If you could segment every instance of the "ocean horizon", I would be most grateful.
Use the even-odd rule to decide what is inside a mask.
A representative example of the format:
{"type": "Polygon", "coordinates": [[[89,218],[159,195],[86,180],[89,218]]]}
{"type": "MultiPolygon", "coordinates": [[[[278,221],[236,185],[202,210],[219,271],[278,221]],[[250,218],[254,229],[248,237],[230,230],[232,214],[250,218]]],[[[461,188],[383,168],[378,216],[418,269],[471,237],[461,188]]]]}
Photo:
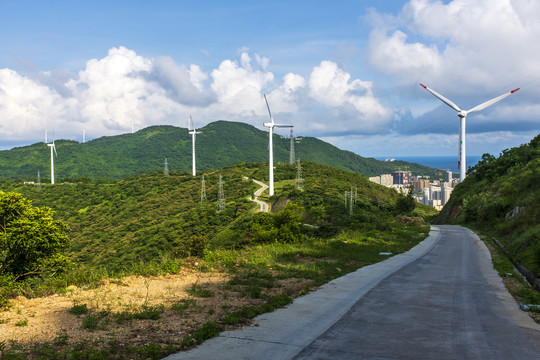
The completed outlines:
{"type": "MultiPolygon", "coordinates": [[[[458,162],[458,155],[454,156],[394,156],[391,158],[408,162],[415,163],[435,168],[444,170],[448,169],[454,173],[459,173],[458,162]]],[[[482,156],[475,155],[471,155],[466,157],[467,162],[466,163],[467,168],[471,167],[478,163],[481,160],[482,156]]],[[[384,160],[391,157],[379,157],[373,157],[378,160],[384,160]]]]}

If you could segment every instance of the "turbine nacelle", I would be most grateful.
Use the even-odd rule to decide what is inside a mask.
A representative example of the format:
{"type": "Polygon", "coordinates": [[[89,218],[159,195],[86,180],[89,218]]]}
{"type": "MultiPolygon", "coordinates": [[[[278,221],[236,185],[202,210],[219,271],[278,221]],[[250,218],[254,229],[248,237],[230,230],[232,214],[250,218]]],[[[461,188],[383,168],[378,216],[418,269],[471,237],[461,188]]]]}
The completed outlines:
{"type": "Polygon", "coordinates": [[[464,110],[459,110],[457,113],[458,117],[461,118],[466,118],[468,114],[468,112],[464,110]]]}

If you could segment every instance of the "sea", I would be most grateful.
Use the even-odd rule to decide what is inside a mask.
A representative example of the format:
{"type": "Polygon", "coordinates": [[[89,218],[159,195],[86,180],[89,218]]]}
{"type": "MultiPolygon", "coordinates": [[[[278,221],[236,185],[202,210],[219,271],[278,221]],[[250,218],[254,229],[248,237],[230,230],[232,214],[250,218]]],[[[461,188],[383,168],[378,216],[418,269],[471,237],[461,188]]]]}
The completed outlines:
{"type": "MultiPolygon", "coordinates": [[[[454,156],[394,156],[393,159],[414,163],[416,163],[434,168],[441,169],[445,170],[448,169],[454,173],[459,173],[458,162],[458,156],[456,155],[454,156]]],[[[466,157],[467,161],[466,164],[467,168],[474,166],[477,162],[481,160],[482,156],[471,155],[466,157]]],[[[375,157],[375,159],[380,160],[384,160],[392,157],[375,157]]]]}

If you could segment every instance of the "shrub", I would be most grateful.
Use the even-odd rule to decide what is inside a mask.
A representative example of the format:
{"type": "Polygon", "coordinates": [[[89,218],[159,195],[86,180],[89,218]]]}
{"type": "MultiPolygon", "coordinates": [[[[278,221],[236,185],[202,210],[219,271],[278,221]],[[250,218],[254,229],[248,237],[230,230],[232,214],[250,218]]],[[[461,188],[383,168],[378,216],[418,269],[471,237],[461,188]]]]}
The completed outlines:
{"type": "Polygon", "coordinates": [[[51,270],[58,272],[68,267],[67,258],[59,253],[68,247],[69,243],[66,233],[68,227],[61,221],[53,219],[53,211],[46,207],[41,208],[33,207],[30,201],[22,197],[22,195],[11,192],[7,193],[0,191],[0,249],[0,272],[15,276],[14,281],[29,275],[51,270]]]}

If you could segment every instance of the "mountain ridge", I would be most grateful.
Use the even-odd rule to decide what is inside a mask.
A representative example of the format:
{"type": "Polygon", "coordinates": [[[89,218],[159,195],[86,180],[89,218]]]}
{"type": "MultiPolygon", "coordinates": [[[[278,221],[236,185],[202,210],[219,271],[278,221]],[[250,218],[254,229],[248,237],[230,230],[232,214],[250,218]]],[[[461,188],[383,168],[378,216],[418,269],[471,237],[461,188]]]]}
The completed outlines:
{"type": "MultiPolygon", "coordinates": [[[[169,169],[187,172],[191,170],[191,138],[187,129],[168,125],[154,125],[132,133],[113,136],[105,136],[82,143],[70,140],[59,140],[55,142],[58,154],[55,160],[55,173],[58,180],[86,177],[93,179],[121,179],[132,175],[155,171],[163,170],[166,157],[169,169]]],[[[268,140],[268,133],[248,124],[223,120],[219,120],[199,129],[202,133],[197,136],[197,171],[208,171],[242,163],[259,162],[268,162],[267,146],[268,140]]],[[[372,176],[407,168],[417,174],[436,176],[436,170],[426,166],[400,161],[389,163],[371,158],[366,158],[349,151],[340,149],[335,146],[313,137],[297,137],[295,143],[296,158],[359,173],[365,176],[372,176]]],[[[50,176],[50,151],[42,141],[31,145],[0,151],[0,178],[11,180],[16,179],[35,181],[39,170],[43,182],[50,176]]],[[[274,134],[274,162],[285,163],[289,161],[290,138],[274,134]]]]}

